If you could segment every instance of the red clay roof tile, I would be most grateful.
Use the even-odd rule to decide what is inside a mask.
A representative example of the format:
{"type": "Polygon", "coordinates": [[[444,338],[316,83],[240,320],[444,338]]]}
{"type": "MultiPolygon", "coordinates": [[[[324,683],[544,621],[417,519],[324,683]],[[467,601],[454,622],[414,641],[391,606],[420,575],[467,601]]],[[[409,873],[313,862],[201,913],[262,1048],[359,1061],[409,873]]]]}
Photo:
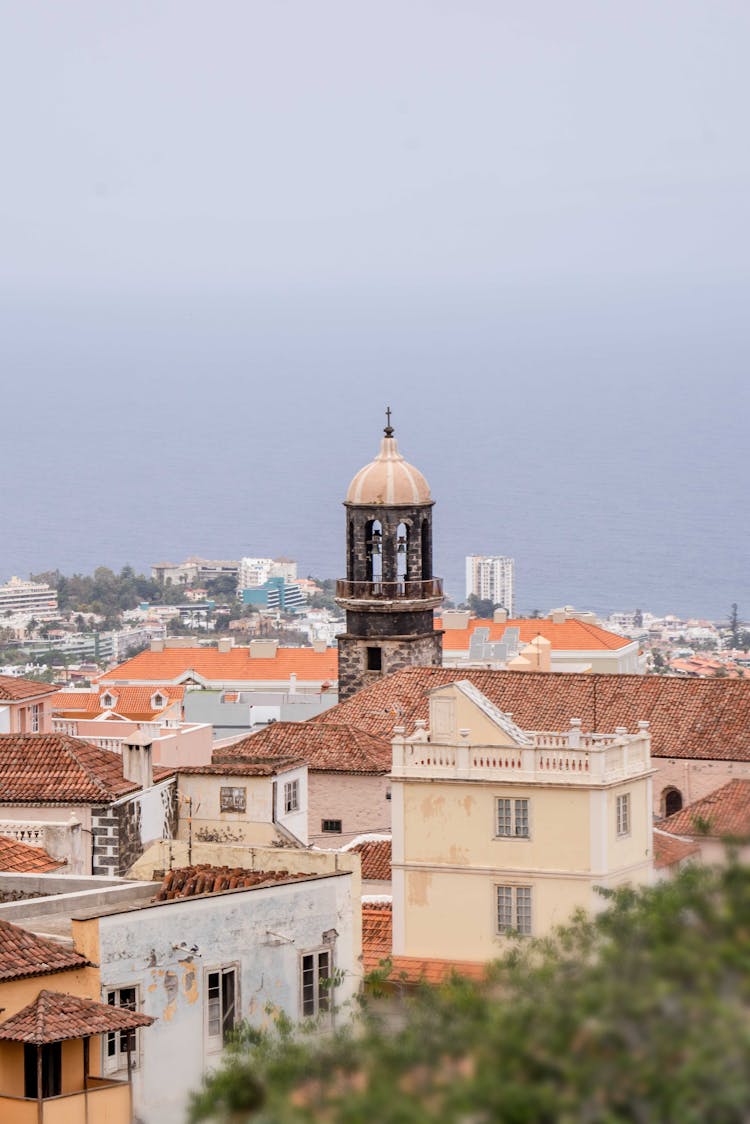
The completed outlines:
{"type": "Polygon", "coordinates": [[[7,701],[11,702],[29,700],[54,693],[55,688],[49,684],[13,676],[0,675],[0,701],[7,701]]]}
{"type": "MultiPolygon", "coordinates": [[[[123,778],[121,757],[113,752],[101,749],[80,739],[60,734],[1,734],[0,739],[0,803],[85,804],[107,802],[138,790],[140,785],[123,778]]],[[[155,767],[154,779],[159,780],[171,775],[173,771],[155,767]]]]}
{"type": "Polygon", "coordinates": [[[0,835],[0,871],[22,873],[46,873],[56,870],[65,865],[62,861],[53,859],[43,848],[34,846],[17,840],[7,835],[0,835]]]}
{"type": "Polygon", "coordinates": [[[679,836],[690,836],[697,838],[703,835],[714,838],[725,837],[750,838],[750,780],[734,779],[703,798],[688,805],[659,823],[660,830],[679,836]]]}
{"type": "Polygon", "coordinates": [[[90,999],[43,989],[33,1002],[0,1024],[0,1040],[19,1041],[39,1045],[112,1032],[150,1026],[155,1020],[151,1017],[123,1008],[100,1003],[90,999]]]}
{"type": "Polygon", "coordinates": [[[249,759],[281,757],[292,757],[306,761],[311,771],[365,774],[383,774],[390,771],[392,755],[390,741],[357,728],[357,724],[331,723],[322,724],[309,722],[276,722],[213,755],[215,763],[230,763],[243,757],[249,759]]]}
{"type": "Polygon", "coordinates": [[[411,666],[385,678],[302,725],[347,724],[389,740],[396,725],[405,725],[411,734],[416,719],[428,719],[428,691],[458,680],[468,680],[503,711],[512,713],[514,722],[524,729],[551,730],[567,728],[571,717],[581,718],[584,732],[610,732],[620,725],[634,732],[640,719],[649,721],[653,756],[750,761],[750,680],[698,679],[640,675],[556,674],[411,666]]]}
{"type": "Polygon", "coordinates": [[[175,683],[191,672],[210,682],[219,683],[232,683],[288,680],[292,673],[296,674],[298,682],[336,681],[338,673],[337,648],[329,648],[322,652],[307,647],[279,647],[274,657],[252,657],[247,647],[235,647],[226,652],[206,647],[187,647],[143,652],[105,673],[99,680],[101,686],[127,680],[132,682],[175,683]]]}
{"type": "Polygon", "coordinates": [[[0,981],[5,981],[75,969],[88,966],[89,962],[80,954],[62,945],[32,933],[7,921],[0,920],[0,981]]]}
{"type": "MultiPolygon", "coordinates": [[[[558,623],[545,618],[528,618],[510,619],[503,623],[497,623],[490,620],[471,618],[467,629],[445,628],[442,644],[445,650],[469,650],[472,632],[478,627],[489,627],[489,641],[500,641],[507,627],[519,628],[519,638],[521,645],[526,645],[540,635],[550,641],[553,651],[586,651],[617,650],[632,644],[632,639],[609,632],[594,624],[573,619],[558,623]]],[[[435,622],[436,630],[444,627],[439,617],[435,622]]]]}
{"type": "Polygon", "coordinates": [[[308,878],[306,873],[291,873],[285,870],[273,871],[253,870],[237,867],[233,868],[201,864],[169,871],[165,876],[162,885],[154,897],[154,901],[166,901],[222,892],[233,889],[266,886],[279,882],[308,878]]]}
{"type": "Polygon", "coordinates": [[[380,840],[365,840],[346,847],[346,852],[360,854],[362,868],[361,873],[363,879],[378,881],[391,881],[391,873],[392,839],[380,840]]]}

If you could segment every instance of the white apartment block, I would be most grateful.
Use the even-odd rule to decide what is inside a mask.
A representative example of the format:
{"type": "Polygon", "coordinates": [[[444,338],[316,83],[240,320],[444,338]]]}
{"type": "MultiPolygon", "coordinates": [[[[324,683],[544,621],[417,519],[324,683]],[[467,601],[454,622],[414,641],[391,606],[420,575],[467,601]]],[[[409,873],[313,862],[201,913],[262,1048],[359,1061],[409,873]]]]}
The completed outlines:
{"type": "Polygon", "coordinates": [[[294,582],[297,577],[297,562],[284,558],[279,559],[244,557],[240,560],[238,575],[238,590],[257,588],[264,585],[271,577],[282,577],[286,583],[294,582]]]}
{"type": "Polygon", "coordinates": [[[20,579],[12,576],[9,581],[0,587],[0,621],[5,617],[45,620],[55,619],[58,615],[58,592],[45,583],[37,583],[20,579]]]}
{"type": "Polygon", "coordinates": [[[514,559],[502,556],[485,556],[475,555],[466,557],[466,598],[473,594],[481,599],[490,601],[505,608],[511,618],[514,612],[514,559]]]}

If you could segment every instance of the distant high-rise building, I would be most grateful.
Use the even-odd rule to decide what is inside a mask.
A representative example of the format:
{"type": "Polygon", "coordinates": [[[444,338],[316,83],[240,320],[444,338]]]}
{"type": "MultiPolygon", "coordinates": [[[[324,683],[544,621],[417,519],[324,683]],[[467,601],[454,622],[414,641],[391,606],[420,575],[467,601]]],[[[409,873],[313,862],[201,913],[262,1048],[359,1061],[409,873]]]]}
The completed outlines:
{"type": "Polygon", "coordinates": [[[505,608],[512,618],[514,611],[514,559],[502,556],[474,556],[466,556],[466,597],[474,595],[481,599],[490,601],[505,608]]]}

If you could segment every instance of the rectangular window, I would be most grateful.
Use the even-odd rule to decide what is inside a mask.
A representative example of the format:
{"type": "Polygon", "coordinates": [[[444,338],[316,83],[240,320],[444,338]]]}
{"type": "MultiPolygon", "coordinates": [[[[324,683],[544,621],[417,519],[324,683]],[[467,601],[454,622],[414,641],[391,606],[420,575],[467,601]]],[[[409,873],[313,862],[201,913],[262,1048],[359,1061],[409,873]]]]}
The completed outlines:
{"type": "Polygon", "coordinates": [[[313,1017],[330,1012],[331,960],[331,950],[321,950],[303,954],[301,958],[301,1009],[303,1017],[313,1017]]]}
{"type": "Polygon", "coordinates": [[[367,647],[367,670],[374,671],[378,671],[382,670],[382,651],[380,647],[367,647]]]}
{"type": "MultiPolygon", "coordinates": [[[[138,1063],[138,1039],[136,1029],[108,1033],[104,1042],[104,1067],[106,1072],[112,1072],[127,1068],[128,1041],[130,1042],[131,1064],[135,1067],[138,1063]]],[[[108,1005],[134,1011],[138,1010],[137,1001],[138,997],[136,987],[126,987],[106,990],[106,1001],[108,1005]]]]}
{"type": "Polygon", "coordinates": [[[35,704],[30,707],[30,726],[31,732],[36,733],[40,732],[40,706],[35,704]]]}
{"type": "Polygon", "coordinates": [[[628,793],[616,797],[616,813],[617,835],[621,836],[630,834],[630,794],[628,793]]]}
{"type": "Polygon", "coordinates": [[[246,810],[246,787],[228,787],[222,786],[220,789],[220,812],[240,812],[244,813],[246,810]]]}
{"type": "Polygon", "coordinates": [[[510,799],[506,798],[497,798],[496,803],[496,836],[502,837],[529,838],[529,799],[525,798],[510,799]]]}
{"type": "Polygon", "coordinates": [[[299,780],[284,783],[284,808],[285,814],[291,813],[299,810],[299,780]]]}
{"type": "Polygon", "coordinates": [[[237,966],[231,966],[206,972],[206,1004],[205,1008],[206,1022],[206,1044],[209,1051],[221,1050],[226,1043],[231,1032],[238,1022],[238,1005],[237,966]]]}
{"type": "Polygon", "coordinates": [[[342,820],[338,819],[323,819],[321,829],[325,833],[336,833],[340,834],[342,831],[342,820]]]}
{"type": "Polygon", "coordinates": [[[513,930],[525,935],[531,934],[532,928],[531,903],[531,887],[525,886],[505,886],[496,886],[497,900],[497,933],[503,933],[513,930]]]}

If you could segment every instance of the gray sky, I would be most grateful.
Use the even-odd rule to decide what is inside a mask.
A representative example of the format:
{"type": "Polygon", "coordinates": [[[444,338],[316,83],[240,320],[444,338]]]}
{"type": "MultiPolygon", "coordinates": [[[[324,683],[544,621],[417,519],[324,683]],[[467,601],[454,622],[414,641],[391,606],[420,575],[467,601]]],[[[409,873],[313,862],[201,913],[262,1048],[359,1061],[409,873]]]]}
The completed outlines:
{"type": "Polygon", "coordinates": [[[750,4],[737,2],[423,2],[45,3],[0,1],[0,367],[5,491],[0,576],[58,565],[65,570],[148,562],[184,554],[291,553],[307,571],[336,575],[342,564],[340,500],[352,473],[375,452],[383,408],[390,400],[403,450],[428,475],[437,499],[438,562],[458,593],[463,553],[480,550],[516,555],[524,606],[569,602],[654,607],[720,611],[737,599],[750,615],[745,469],[748,426],[750,150],[748,139],[750,4]]]}

